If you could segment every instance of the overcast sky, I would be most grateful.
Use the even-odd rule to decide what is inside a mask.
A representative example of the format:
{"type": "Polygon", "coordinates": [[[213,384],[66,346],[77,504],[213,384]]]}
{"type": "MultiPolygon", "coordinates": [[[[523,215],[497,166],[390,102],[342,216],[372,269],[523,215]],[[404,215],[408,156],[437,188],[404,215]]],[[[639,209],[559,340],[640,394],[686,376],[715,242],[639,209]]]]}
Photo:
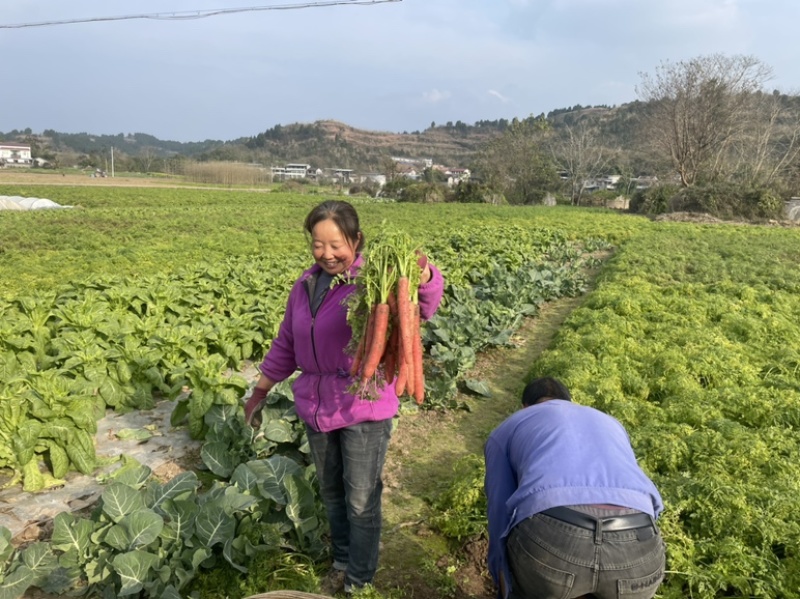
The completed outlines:
{"type": "MultiPolygon", "coordinates": [[[[254,135],[278,124],[334,119],[362,129],[396,132],[422,130],[435,123],[521,117],[575,105],[621,104],[635,100],[641,72],[653,73],[659,63],[714,53],[753,55],[774,69],[769,88],[790,92],[800,91],[800,0],[406,0],[360,5],[344,0],[339,5],[299,9],[254,11],[189,20],[132,19],[22,28],[4,26],[39,22],[301,4],[298,0],[5,0],[0,3],[0,131],[23,129],[109,134],[141,132],[176,141],[228,140],[254,135]]],[[[308,0],[307,4],[327,3],[331,0],[308,0]]]]}

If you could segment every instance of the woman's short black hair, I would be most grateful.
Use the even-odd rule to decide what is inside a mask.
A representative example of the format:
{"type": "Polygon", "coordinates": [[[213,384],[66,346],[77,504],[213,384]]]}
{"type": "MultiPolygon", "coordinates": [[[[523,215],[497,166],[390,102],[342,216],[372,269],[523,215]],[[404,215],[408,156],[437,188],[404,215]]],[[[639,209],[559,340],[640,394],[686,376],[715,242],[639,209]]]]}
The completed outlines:
{"type": "Polygon", "coordinates": [[[557,379],[550,377],[542,377],[534,380],[527,384],[522,395],[522,403],[525,407],[533,405],[543,399],[560,399],[568,401],[572,401],[570,392],[562,382],[557,379]]]}
{"type": "Polygon", "coordinates": [[[327,200],[316,206],[307,216],[304,223],[304,228],[309,236],[317,223],[329,219],[333,221],[345,237],[353,246],[357,252],[362,249],[364,242],[364,236],[360,228],[358,215],[354,207],[348,202],[339,200],[327,200]]]}

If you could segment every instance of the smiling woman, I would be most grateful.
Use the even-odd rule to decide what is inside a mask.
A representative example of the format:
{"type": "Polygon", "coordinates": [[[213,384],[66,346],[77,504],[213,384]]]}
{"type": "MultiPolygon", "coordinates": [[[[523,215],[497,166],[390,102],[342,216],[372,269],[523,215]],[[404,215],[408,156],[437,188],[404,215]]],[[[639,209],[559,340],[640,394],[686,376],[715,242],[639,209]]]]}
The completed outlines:
{"type": "Polygon", "coordinates": [[[311,247],[313,256],[316,262],[328,275],[333,276],[343,274],[351,267],[364,243],[364,237],[359,225],[358,216],[350,204],[338,201],[327,201],[319,205],[310,213],[306,219],[304,228],[311,239],[311,247]]]}
{"type": "MultiPolygon", "coordinates": [[[[268,391],[299,369],[300,374],[292,386],[297,415],[305,422],[307,435],[330,525],[332,568],[328,579],[331,583],[330,594],[371,583],[377,570],[381,529],[382,472],[392,428],[392,419],[398,414],[399,402],[393,381],[382,381],[367,399],[366,391],[355,385],[351,372],[354,359],[347,350],[354,335],[347,317],[346,301],[356,292],[363,259],[359,251],[364,241],[357,212],[349,202],[330,200],[315,206],[305,219],[304,228],[308,236],[315,264],[303,273],[292,288],[279,332],[259,368],[261,376],[245,408],[246,420],[257,427],[268,391]]],[[[431,279],[419,288],[419,301],[422,318],[430,318],[439,306],[444,290],[443,277],[437,268],[427,263],[431,279]]]]}

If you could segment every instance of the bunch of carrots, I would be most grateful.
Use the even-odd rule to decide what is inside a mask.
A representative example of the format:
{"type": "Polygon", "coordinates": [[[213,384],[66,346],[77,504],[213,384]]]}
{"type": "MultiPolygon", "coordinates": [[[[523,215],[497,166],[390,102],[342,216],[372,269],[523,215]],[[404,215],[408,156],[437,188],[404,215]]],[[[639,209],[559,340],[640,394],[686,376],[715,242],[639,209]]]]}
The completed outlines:
{"type": "Polygon", "coordinates": [[[356,292],[350,296],[347,316],[353,332],[351,348],[355,356],[350,373],[357,381],[359,393],[368,397],[372,389],[394,382],[397,395],[409,394],[419,404],[423,404],[425,389],[423,367],[423,350],[420,329],[420,315],[418,301],[418,290],[420,282],[419,250],[407,235],[398,231],[384,230],[370,245],[360,272],[356,292]]]}

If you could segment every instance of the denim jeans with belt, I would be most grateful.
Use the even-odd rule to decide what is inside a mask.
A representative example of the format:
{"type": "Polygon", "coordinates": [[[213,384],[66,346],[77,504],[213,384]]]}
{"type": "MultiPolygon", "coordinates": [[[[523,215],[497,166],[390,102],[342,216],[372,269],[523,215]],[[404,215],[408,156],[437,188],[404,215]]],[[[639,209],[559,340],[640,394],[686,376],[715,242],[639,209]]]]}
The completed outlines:
{"type": "Polygon", "coordinates": [[[371,582],[377,569],[381,528],[382,471],[392,428],[392,418],[380,421],[365,422],[325,433],[317,432],[307,426],[307,434],[330,526],[333,562],[333,568],[346,571],[347,582],[354,586],[361,586],[371,582]]]}
{"type": "Polygon", "coordinates": [[[511,599],[570,599],[591,593],[598,599],[651,599],[655,594],[664,576],[665,562],[665,547],[660,533],[655,525],[641,529],[612,532],[603,531],[597,539],[595,532],[542,514],[536,514],[514,527],[507,540],[507,549],[512,578],[511,599]]]}

